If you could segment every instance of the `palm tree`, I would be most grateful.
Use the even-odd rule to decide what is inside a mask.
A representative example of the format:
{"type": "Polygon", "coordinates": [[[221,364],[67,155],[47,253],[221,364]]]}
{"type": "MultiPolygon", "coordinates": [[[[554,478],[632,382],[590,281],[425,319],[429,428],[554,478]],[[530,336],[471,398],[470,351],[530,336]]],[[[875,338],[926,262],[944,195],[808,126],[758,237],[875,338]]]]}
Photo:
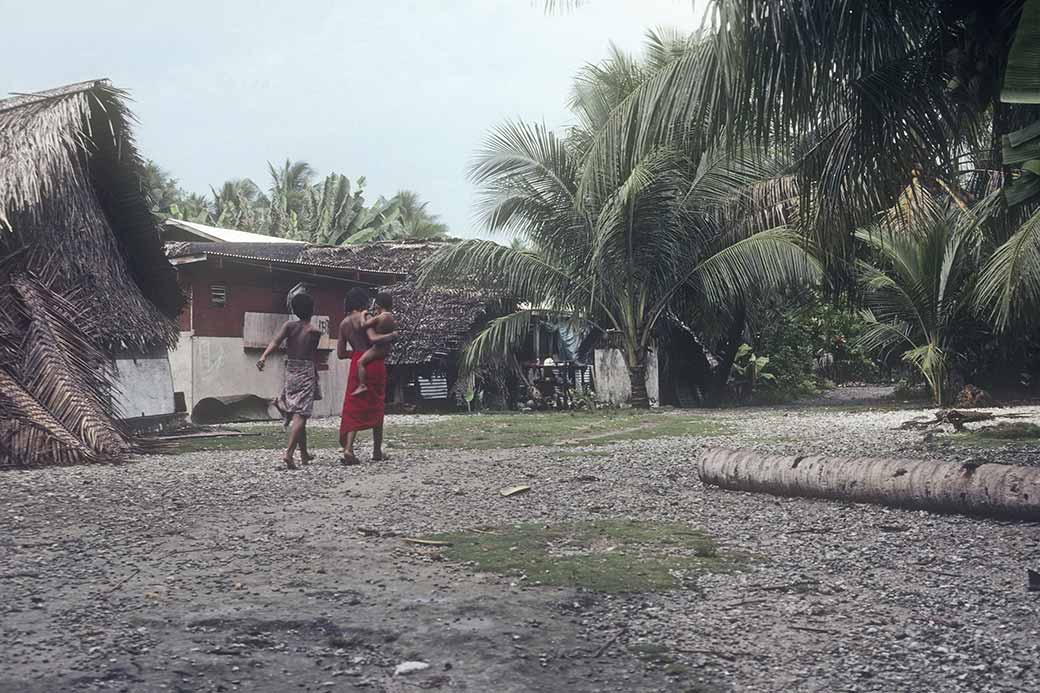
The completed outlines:
{"type": "Polygon", "coordinates": [[[212,221],[211,216],[210,202],[206,196],[193,193],[191,193],[186,196],[182,197],[168,208],[168,215],[173,218],[200,223],[209,223],[212,221]]]}
{"type": "Polygon", "coordinates": [[[219,190],[211,188],[213,196],[213,211],[214,223],[218,226],[227,227],[257,233],[267,233],[267,213],[268,201],[254,182],[248,178],[226,180],[219,190]]]}
{"type": "Polygon", "coordinates": [[[439,221],[438,215],[431,214],[427,209],[429,203],[421,201],[420,195],[414,191],[402,190],[390,200],[400,211],[400,226],[394,240],[442,240],[448,237],[448,227],[439,221]]]}
{"type": "MultiPolygon", "coordinates": [[[[610,165],[609,159],[622,151],[614,143],[628,140],[637,156],[653,150],[687,128],[721,134],[732,145],[748,142],[797,154],[799,182],[815,194],[807,195],[816,239],[831,260],[834,277],[841,280],[852,249],[851,232],[894,203],[915,172],[941,179],[980,198],[989,186],[1008,183],[1008,169],[1002,165],[1000,136],[1034,121],[1036,109],[1001,102],[1001,80],[1024,1],[969,3],[952,0],[900,0],[883,4],[852,0],[715,0],[703,35],[612,110],[608,125],[597,131],[591,154],[599,163],[582,180],[582,189],[599,184],[594,171],[610,165]]],[[[1021,219],[999,211],[988,225],[1002,227],[996,234],[1004,237],[1021,219]]]]}
{"type": "Polygon", "coordinates": [[[869,247],[876,260],[858,262],[860,279],[865,289],[867,327],[860,339],[862,347],[875,352],[896,351],[919,371],[928,383],[935,403],[941,406],[948,398],[947,386],[951,367],[961,353],[960,347],[976,327],[974,304],[977,272],[986,251],[985,237],[980,227],[986,218],[985,207],[993,203],[994,197],[974,210],[950,200],[934,197],[915,181],[900,200],[900,205],[885,215],[883,222],[857,232],[857,238],[869,247]]]}
{"type": "Polygon", "coordinates": [[[179,188],[176,180],[165,170],[152,160],[147,160],[140,173],[141,179],[141,188],[151,204],[153,212],[162,215],[168,214],[169,209],[181,199],[183,193],[179,188]]]}
{"type": "Polygon", "coordinates": [[[283,165],[277,169],[273,164],[268,163],[271,180],[269,214],[270,235],[301,239],[303,222],[308,193],[314,176],[314,170],[307,162],[286,160],[283,165]]]}
{"type": "MultiPolygon", "coordinates": [[[[478,286],[542,308],[577,317],[619,337],[630,378],[633,406],[649,407],[645,384],[646,356],[653,343],[654,328],[681,291],[694,292],[704,300],[721,306],[735,302],[761,288],[811,280],[815,275],[815,263],[803,249],[796,234],[783,227],[762,228],[747,214],[749,186],[767,174],[748,160],[732,161],[706,150],[659,149],[631,163],[627,170],[599,172],[613,181],[606,194],[579,196],[579,181],[590,163],[574,155],[569,145],[543,126],[512,122],[495,129],[471,170],[471,178],[482,187],[481,214],[491,232],[514,232],[537,248],[526,252],[483,240],[469,240],[443,248],[425,265],[422,282],[478,286]],[[726,224],[739,215],[743,223],[726,224]]],[[[493,321],[471,344],[466,357],[472,365],[488,355],[508,353],[525,332],[533,312],[524,309],[493,321]]]]}

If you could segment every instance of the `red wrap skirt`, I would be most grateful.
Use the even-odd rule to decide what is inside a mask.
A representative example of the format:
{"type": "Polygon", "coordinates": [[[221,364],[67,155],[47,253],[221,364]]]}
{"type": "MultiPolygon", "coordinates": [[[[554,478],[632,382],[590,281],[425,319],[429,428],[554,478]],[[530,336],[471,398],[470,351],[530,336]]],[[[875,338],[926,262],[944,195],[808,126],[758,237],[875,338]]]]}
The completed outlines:
{"type": "Polygon", "coordinates": [[[353,431],[360,431],[382,426],[384,418],[385,398],[387,375],[385,361],[381,359],[375,360],[367,364],[367,390],[359,395],[350,394],[359,386],[357,374],[357,363],[363,352],[355,351],[351,355],[347,384],[340,427],[340,442],[344,443],[346,433],[353,431]]]}

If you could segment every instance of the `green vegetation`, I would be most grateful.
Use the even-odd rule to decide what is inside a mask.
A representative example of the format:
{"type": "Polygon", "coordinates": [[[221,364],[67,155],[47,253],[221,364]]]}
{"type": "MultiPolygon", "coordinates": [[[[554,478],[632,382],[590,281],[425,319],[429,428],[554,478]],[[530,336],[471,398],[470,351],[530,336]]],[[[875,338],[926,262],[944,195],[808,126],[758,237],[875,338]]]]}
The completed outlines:
{"type": "MultiPolygon", "coordinates": [[[[467,240],[442,249],[429,263],[423,280],[429,284],[493,289],[559,315],[573,315],[583,326],[613,332],[629,371],[633,407],[649,408],[645,384],[646,358],[664,322],[678,322],[677,314],[698,326],[707,320],[736,326],[736,341],[729,339],[719,368],[727,378],[745,323],[746,307],[758,293],[817,281],[820,268],[790,223],[797,217],[797,191],[785,173],[785,162],[757,151],[734,156],[717,147],[717,138],[695,125],[637,153],[628,139],[599,139],[622,103],[691,44],[687,37],[653,33],[642,61],[614,49],[610,59],[582,71],[575,80],[570,105],[578,124],[562,136],[537,123],[509,122],[493,130],[471,170],[471,178],[481,188],[480,210],[487,232],[517,235],[524,243],[517,248],[485,240],[467,240]]],[[[521,310],[491,322],[466,351],[469,367],[514,351],[530,327],[534,311],[521,310]]]]}
{"type": "Polygon", "coordinates": [[[735,557],[722,554],[713,540],[703,532],[684,525],[638,521],[612,520],[568,524],[548,527],[540,524],[522,524],[485,530],[438,534],[426,538],[451,543],[443,550],[445,558],[472,564],[477,570],[525,578],[528,584],[576,587],[603,592],[644,592],[694,588],[696,576],[702,573],[731,571],[739,562],[735,557]]]}
{"type": "MultiPolygon", "coordinates": [[[[577,185],[568,188],[578,209],[599,222],[594,195],[612,191],[612,174],[636,171],[640,162],[651,161],[624,190],[648,190],[674,171],[654,156],[677,149],[696,157],[704,142],[723,143],[724,166],[784,158],[784,184],[799,191],[793,208],[758,186],[735,186],[757,212],[798,235],[824,267],[827,280],[814,287],[829,298],[870,309],[862,347],[873,357],[893,357],[926,381],[937,403],[954,397],[957,383],[1034,387],[1040,335],[1040,129],[1035,104],[1040,102],[1035,48],[1040,2],[968,3],[945,0],[900,0],[882,5],[851,0],[712,0],[703,28],[693,37],[651,34],[646,60],[638,61],[618,52],[580,75],[572,102],[594,114],[568,142],[568,154],[577,157],[577,185]]],[[[743,342],[766,358],[776,378],[761,389],[781,395],[813,386],[801,360],[784,369],[780,356],[750,339],[741,320],[744,310],[754,314],[767,289],[736,306],[721,296],[709,297],[722,321],[685,299],[686,290],[678,292],[665,320],[687,328],[722,367],[712,375],[702,363],[693,377],[702,393],[731,376],[729,354],[743,342]]],[[[565,207],[549,204],[525,209],[515,231],[529,235],[530,220],[565,207]]],[[[637,214],[669,214],[674,197],[639,201],[637,214]]],[[[591,302],[573,301],[570,309],[591,311],[591,302]]],[[[647,305],[631,301],[633,314],[645,313],[647,305]]],[[[627,327],[609,321],[601,327],[624,332],[627,327]]],[[[760,267],[747,266],[749,273],[764,276],[760,267]]],[[[585,244],[595,256],[598,243],[585,244]]],[[[536,239],[531,252],[543,252],[536,239]]]]}
{"type": "Polygon", "coordinates": [[[211,188],[212,198],[182,190],[172,176],[153,162],[148,162],[142,174],[142,184],[152,203],[154,212],[159,215],[262,234],[329,245],[353,244],[384,240],[423,240],[448,238],[448,228],[432,214],[416,192],[404,190],[389,199],[381,198],[368,205],[364,197],[365,177],[358,177],[353,184],[345,175],[334,173],[316,181],[315,172],[307,162],[287,160],[278,166],[268,163],[270,186],[266,193],[249,178],[231,179],[218,188],[211,188]]]}
{"type": "Polygon", "coordinates": [[[1040,426],[1026,422],[1003,422],[994,425],[954,434],[945,437],[949,442],[970,447],[1000,447],[1008,445],[1040,445],[1040,426]]]}
{"type": "MultiPolygon", "coordinates": [[[[504,449],[537,446],[595,446],[624,441],[675,436],[713,436],[726,434],[726,427],[703,417],[672,413],[625,410],[602,410],[593,412],[471,415],[446,415],[434,423],[396,426],[391,424],[387,432],[387,447],[394,449],[504,449]]],[[[170,450],[175,453],[228,450],[273,449],[284,447],[287,435],[280,426],[243,427],[246,436],[190,439],[176,442],[170,450]]],[[[314,450],[339,449],[338,433],[335,429],[312,427],[308,429],[309,447],[314,450]]],[[[575,451],[575,455],[591,454],[575,451]]]]}

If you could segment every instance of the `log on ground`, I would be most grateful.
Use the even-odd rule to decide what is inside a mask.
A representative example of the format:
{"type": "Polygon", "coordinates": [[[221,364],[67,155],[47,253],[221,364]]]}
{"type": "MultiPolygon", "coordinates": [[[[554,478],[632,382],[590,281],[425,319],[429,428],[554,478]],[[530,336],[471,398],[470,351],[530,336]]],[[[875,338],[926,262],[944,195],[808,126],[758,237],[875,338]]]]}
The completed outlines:
{"type": "Polygon", "coordinates": [[[872,503],[937,512],[959,513],[1020,520],[1040,521],[1040,468],[993,464],[976,465],[926,459],[848,458],[767,455],[745,450],[712,449],[701,457],[697,473],[703,483],[728,489],[788,496],[813,497],[872,503]]]}

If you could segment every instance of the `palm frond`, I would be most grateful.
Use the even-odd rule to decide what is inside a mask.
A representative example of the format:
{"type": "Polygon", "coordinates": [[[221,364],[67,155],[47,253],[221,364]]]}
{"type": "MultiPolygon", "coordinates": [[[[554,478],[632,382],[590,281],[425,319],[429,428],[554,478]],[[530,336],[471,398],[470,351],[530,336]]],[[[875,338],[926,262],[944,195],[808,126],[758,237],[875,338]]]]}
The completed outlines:
{"type": "Polygon", "coordinates": [[[442,247],[423,263],[420,275],[420,286],[459,285],[495,292],[501,295],[541,306],[564,309],[585,303],[587,291],[580,277],[574,277],[564,268],[554,266],[544,257],[536,253],[518,250],[485,240],[472,239],[442,247]]]}
{"type": "Polygon", "coordinates": [[[529,333],[534,313],[530,310],[520,310],[493,320],[467,345],[461,356],[461,363],[464,369],[475,370],[488,361],[499,358],[504,354],[516,353],[529,333]]]}
{"type": "Polygon", "coordinates": [[[30,278],[14,278],[13,285],[23,305],[29,322],[24,341],[24,353],[20,380],[37,401],[45,403],[51,413],[102,458],[118,458],[132,449],[130,441],[114,422],[118,413],[114,411],[110,394],[112,377],[107,356],[86,338],[78,322],[85,318],[71,303],[30,278]]]}
{"type": "Polygon", "coordinates": [[[982,270],[978,283],[977,301],[999,330],[1007,330],[1017,321],[1029,324],[1035,324],[1035,307],[1040,304],[1040,212],[1036,212],[1009,239],[995,250],[982,270]]]}

